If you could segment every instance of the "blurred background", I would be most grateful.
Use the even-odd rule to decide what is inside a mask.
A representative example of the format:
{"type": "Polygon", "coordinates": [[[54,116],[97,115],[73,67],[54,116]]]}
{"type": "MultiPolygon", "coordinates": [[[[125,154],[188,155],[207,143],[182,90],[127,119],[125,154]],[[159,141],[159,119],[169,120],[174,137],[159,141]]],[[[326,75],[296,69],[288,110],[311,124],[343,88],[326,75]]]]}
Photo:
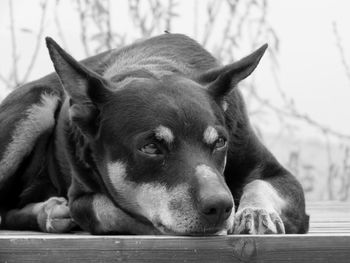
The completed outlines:
{"type": "Polygon", "coordinates": [[[58,0],[1,0],[0,8],[0,100],[13,90],[25,83],[41,77],[53,71],[52,65],[45,47],[44,36],[51,36],[76,58],[81,59],[112,48],[117,48],[130,43],[137,39],[146,38],[160,34],[166,30],[173,33],[183,33],[195,39],[209,50],[217,58],[226,63],[239,59],[265,43],[269,44],[268,52],[252,76],[241,84],[240,88],[244,94],[253,125],[259,136],[277,157],[281,163],[291,170],[303,185],[308,200],[350,200],[350,51],[349,16],[350,4],[349,0],[284,0],[137,0],[123,1],[101,0],[74,0],[70,1],[58,0]]]}

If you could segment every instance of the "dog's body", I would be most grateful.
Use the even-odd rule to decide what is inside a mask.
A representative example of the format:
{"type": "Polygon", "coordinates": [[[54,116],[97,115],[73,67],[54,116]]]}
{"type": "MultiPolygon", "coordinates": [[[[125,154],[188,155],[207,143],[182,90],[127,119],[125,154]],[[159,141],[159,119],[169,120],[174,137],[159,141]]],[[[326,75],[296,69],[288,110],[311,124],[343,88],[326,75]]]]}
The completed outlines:
{"type": "Polygon", "coordinates": [[[259,141],[251,128],[239,90],[233,87],[254,70],[266,48],[262,48],[240,61],[224,67],[196,42],[186,36],[174,34],[166,34],[131,45],[119,50],[112,50],[78,63],[50,39],[48,46],[57,74],[52,74],[15,90],[1,103],[0,110],[0,195],[1,226],[5,229],[31,229],[49,232],[67,232],[76,224],[91,233],[180,234],[273,233],[305,233],[308,229],[308,217],[305,213],[304,195],[301,186],[291,174],[282,167],[272,155],[259,141]]]}

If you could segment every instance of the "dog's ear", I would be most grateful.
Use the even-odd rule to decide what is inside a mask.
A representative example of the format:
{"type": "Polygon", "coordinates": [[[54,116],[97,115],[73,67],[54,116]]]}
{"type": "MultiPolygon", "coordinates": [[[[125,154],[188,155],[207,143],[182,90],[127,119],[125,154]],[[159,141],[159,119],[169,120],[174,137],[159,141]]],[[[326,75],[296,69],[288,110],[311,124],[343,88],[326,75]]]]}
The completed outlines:
{"type": "Polygon", "coordinates": [[[88,69],[63,50],[53,39],[47,37],[46,40],[47,47],[56,72],[65,90],[70,98],[70,116],[72,120],[76,122],[83,132],[87,133],[90,135],[95,135],[98,129],[98,123],[97,119],[99,115],[99,106],[110,97],[112,91],[108,89],[107,81],[96,73],[88,69]]]}
{"type": "Polygon", "coordinates": [[[228,65],[210,70],[204,73],[198,77],[198,81],[203,84],[208,85],[208,91],[215,99],[220,101],[223,97],[230,93],[234,86],[247,77],[252,73],[257,66],[260,60],[264,54],[266,50],[268,45],[266,44],[255,51],[249,55],[238,61],[228,65]]]}

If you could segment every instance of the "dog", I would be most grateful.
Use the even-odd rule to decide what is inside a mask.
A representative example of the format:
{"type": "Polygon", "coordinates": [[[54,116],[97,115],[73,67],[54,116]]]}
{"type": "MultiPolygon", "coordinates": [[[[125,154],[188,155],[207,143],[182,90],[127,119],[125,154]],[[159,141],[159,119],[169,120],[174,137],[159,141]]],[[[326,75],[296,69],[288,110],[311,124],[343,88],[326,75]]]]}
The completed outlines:
{"type": "Polygon", "coordinates": [[[310,219],[305,212],[305,203],[302,187],[293,175],[282,166],[256,136],[250,124],[243,99],[236,85],[254,71],[267,48],[266,44],[242,59],[229,65],[223,65],[194,40],[184,35],[167,33],[115,50],[111,50],[79,62],[67,53],[50,37],[45,40],[55,69],[54,73],[16,89],[0,105],[0,195],[1,229],[32,230],[55,233],[68,232],[78,227],[93,234],[135,234],[198,235],[307,233],[310,219]]]}

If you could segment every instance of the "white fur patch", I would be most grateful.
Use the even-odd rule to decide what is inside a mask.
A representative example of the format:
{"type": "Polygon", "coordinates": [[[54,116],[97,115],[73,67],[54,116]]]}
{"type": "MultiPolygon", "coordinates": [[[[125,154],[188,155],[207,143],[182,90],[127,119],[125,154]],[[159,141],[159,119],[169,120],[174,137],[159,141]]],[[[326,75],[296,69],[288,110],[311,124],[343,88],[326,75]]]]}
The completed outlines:
{"type": "Polygon", "coordinates": [[[104,222],[111,223],[107,225],[105,224],[101,225],[105,230],[112,229],[111,226],[112,223],[118,220],[116,216],[116,212],[115,210],[117,209],[109,199],[105,196],[101,194],[96,194],[93,199],[92,206],[95,213],[96,219],[100,222],[104,222]]]}
{"type": "Polygon", "coordinates": [[[217,175],[212,169],[212,168],[204,164],[203,164],[196,166],[195,173],[196,173],[198,177],[199,176],[203,178],[216,177],[217,175]]]}
{"type": "MultiPolygon", "coordinates": [[[[150,220],[155,225],[157,229],[165,234],[170,232],[183,233],[188,233],[196,229],[200,216],[196,211],[193,200],[189,190],[189,185],[185,184],[181,184],[173,188],[169,189],[160,182],[146,183],[135,183],[127,179],[127,167],[125,163],[119,161],[115,162],[111,162],[107,164],[108,170],[108,175],[113,186],[116,190],[124,199],[128,201],[128,209],[144,216],[150,220]]],[[[218,176],[209,166],[203,164],[197,166],[195,172],[207,177],[218,176]]],[[[223,227],[223,230],[216,234],[225,234],[228,230],[232,229],[233,223],[234,211],[223,227]]]]}
{"type": "Polygon", "coordinates": [[[104,233],[112,231],[125,231],[129,230],[129,226],[134,225],[134,220],[128,216],[111,202],[109,198],[101,194],[95,194],[92,203],[92,207],[98,222],[97,226],[100,232],[104,233]]]}
{"type": "Polygon", "coordinates": [[[119,189],[121,187],[125,184],[126,170],[126,166],[123,162],[119,161],[111,163],[108,164],[108,172],[111,182],[115,189],[119,189]]]}
{"type": "Polygon", "coordinates": [[[0,162],[0,181],[13,174],[25,156],[31,152],[37,139],[42,133],[51,129],[55,124],[54,114],[59,101],[59,97],[48,94],[42,94],[41,97],[40,103],[34,105],[27,109],[26,114],[27,115],[24,119],[17,123],[16,127],[12,135],[12,141],[8,145],[3,157],[0,162]]]}
{"type": "Polygon", "coordinates": [[[148,184],[142,184],[138,189],[136,195],[136,201],[141,207],[145,215],[152,220],[160,220],[164,226],[171,227],[178,224],[178,222],[175,222],[175,218],[169,208],[169,204],[174,198],[178,199],[183,200],[187,199],[188,195],[188,187],[182,185],[178,186],[173,189],[169,191],[165,186],[158,183],[152,184],[146,183],[148,184]]]}
{"type": "Polygon", "coordinates": [[[158,232],[153,228],[151,226],[145,225],[137,221],[133,218],[126,214],[120,209],[114,205],[112,201],[109,198],[102,194],[95,194],[93,198],[92,206],[97,220],[98,220],[97,226],[100,233],[117,232],[127,232],[137,234],[157,234],[158,232]]]}
{"type": "Polygon", "coordinates": [[[214,127],[210,126],[208,126],[204,132],[203,139],[205,143],[210,145],[211,144],[215,142],[218,138],[218,136],[219,136],[217,131],[214,127]]]}
{"type": "MultiPolygon", "coordinates": [[[[235,204],[234,204],[233,205],[232,211],[229,217],[226,221],[226,230],[227,228],[226,234],[231,234],[233,230],[234,226],[235,212],[235,204]]],[[[234,202],[233,200],[233,204],[234,202]]]]}
{"type": "MultiPolygon", "coordinates": [[[[145,216],[153,222],[159,221],[164,225],[170,228],[179,222],[175,222],[176,218],[172,213],[169,207],[170,202],[175,199],[180,200],[186,200],[189,198],[188,187],[184,185],[180,185],[171,190],[169,190],[163,185],[159,183],[147,183],[137,184],[126,179],[126,165],[122,162],[119,161],[108,164],[108,171],[109,177],[114,188],[127,200],[133,205],[136,206],[137,212],[145,216]]],[[[188,210],[195,209],[191,207],[188,210]]],[[[177,227],[178,231],[182,230],[177,227]]],[[[185,231],[185,226],[183,230],[185,231]]]]}
{"type": "Polygon", "coordinates": [[[164,126],[160,125],[155,130],[155,134],[158,140],[164,140],[166,143],[171,144],[174,140],[174,135],[172,131],[168,128],[164,126]]]}
{"type": "Polygon", "coordinates": [[[270,183],[262,180],[255,180],[245,186],[243,190],[243,195],[242,195],[238,211],[248,207],[257,208],[262,208],[270,212],[276,212],[281,215],[281,210],[285,207],[287,202],[283,199],[270,183]]]}

